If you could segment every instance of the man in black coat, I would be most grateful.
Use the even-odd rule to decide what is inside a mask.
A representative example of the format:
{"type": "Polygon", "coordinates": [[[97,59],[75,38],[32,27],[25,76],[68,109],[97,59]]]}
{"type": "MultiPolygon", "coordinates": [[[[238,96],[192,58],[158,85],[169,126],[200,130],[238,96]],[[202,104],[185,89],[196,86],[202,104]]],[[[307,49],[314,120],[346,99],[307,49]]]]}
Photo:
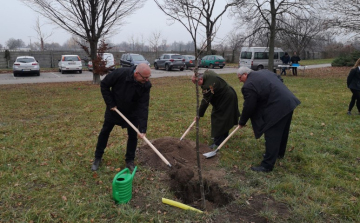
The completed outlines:
{"type": "Polygon", "coordinates": [[[264,133],[266,151],[260,166],[250,168],[254,171],[263,172],[270,172],[274,167],[277,158],[283,158],[285,154],[293,111],[300,103],[300,102],[294,95],[282,82],[276,74],[268,70],[254,71],[246,67],[240,67],[237,72],[237,75],[240,81],[244,83],[244,84],[241,90],[244,98],[244,102],[239,123],[240,128],[244,127],[250,118],[255,136],[258,140],[264,133]]]}
{"type": "Polygon", "coordinates": [[[294,76],[297,76],[297,69],[296,64],[297,66],[299,65],[299,61],[301,60],[299,56],[298,56],[296,52],[294,52],[294,53],[290,60],[291,60],[292,66],[292,72],[294,76]]]}
{"type": "Polygon", "coordinates": [[[91,168],[94,172],[98,169],[111,132],[115,125],[119,125],[123,128],[127,128],[128,135],[126,156],[125,154],[126,167],[132,171],[135,167],[134,162],[136,146],[137,146],[137,133],[127,123],[114,109],[117,108],[141,133],[138,137],[144,138],[147,128],[150,92],[151,84],[149,80],[151,75],[151,69],[147,64],[143,63],[134,67],[117,69],[107,75],[101,82],[101,92],[106,105],[105,118],[101,131],[99,135],[95,153],[95,158],[91,168]]]}

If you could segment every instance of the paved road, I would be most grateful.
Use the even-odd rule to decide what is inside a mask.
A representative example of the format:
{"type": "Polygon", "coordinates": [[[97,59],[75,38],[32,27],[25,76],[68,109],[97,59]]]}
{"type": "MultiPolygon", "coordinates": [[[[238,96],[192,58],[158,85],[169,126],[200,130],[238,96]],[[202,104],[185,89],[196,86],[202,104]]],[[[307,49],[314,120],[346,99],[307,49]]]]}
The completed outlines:
{"type": "MultiPolygon", "coordinates": [[[[92,72],[86,71],[81,74],[75,73],[70,73],[62,74],[59,72],[42,72],[40,76],[33,76],[27,75],[29,76],[14,77],[12,73],[0,74],[0,85],[9,84],[16,84],[37,83],[60,82],[65,82],[88,81],[92,81],[93,77],[92,72]]],[[[152,69],[152,78],[166,77],[171,76],[189,76],[189,77],[193,74],[193,70],[186,70],[182,71],[176,70],[173,71],[157,70],[152,69]]],[[[226,68],[221,69],[214,69],[215,72],[221,74],[231,73],[235,73],[238,68],[226,68]]],[[[330,67],[332,64],[322,64],[320,65],[316,65],[306,66],[305,70],[306,69],[318,68],[323,67],[330,67]]],[[[200,73],[206,70],[205,68],[200,68],[200,73]]],[[[304,69],[304,67],[300,66],[299,69],[304,69]]]]}

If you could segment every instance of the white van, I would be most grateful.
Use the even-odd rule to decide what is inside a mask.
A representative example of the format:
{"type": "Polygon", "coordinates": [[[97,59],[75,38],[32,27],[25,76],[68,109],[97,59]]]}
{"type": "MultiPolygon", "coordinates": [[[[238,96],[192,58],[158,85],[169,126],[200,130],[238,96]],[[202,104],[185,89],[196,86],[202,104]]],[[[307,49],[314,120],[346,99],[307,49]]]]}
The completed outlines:
{"type": "MultiPolygon", "coordinates": [[[[268,69],[269,49],[268,47],[242,47],[241,50],[239,60],[239,66],[245,66],[251,68],[252,70],[267,69],[268,69]]],[[[280,48],[274,48],[274,69],[276,69],[280,64],[281,66],[282,62],[280,58],[284,55],[285,52],[280,48]]]]}

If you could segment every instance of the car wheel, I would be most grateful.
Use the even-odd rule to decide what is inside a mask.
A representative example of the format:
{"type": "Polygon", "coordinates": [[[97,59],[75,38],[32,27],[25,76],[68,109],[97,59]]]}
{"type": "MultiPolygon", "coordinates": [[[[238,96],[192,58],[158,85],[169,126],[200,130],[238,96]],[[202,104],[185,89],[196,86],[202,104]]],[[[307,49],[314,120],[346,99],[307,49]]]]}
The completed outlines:
{"type": "Polygon", "coordinates": [[[185,68],[180,68],[180,71],[183,71],[184,69],[185,68]]]}
{"type": "Polygon", "coordinates": [[[213,64],[209,64],[209,68],[212,69],[214,68],[213,64]]]}
{"type": "Polygon", "coordinates": [[[61,70],[61,74],[64,74],[66,72],[63,70],[61,70]]]}
{"type": "Polygon", "coordinates": [[[15,72],[13,73],[14,77],[17,77],[19,75],[15,72]]]}
{"type": "Polygon", "coordinates": [[[220,69],[224,68],[222,67],[224,66],[220,66],[220,69]]]}
{"type": "Polygon", "coordinates": [[[185,70],[188,70],[189,68],[186,64],[185,66],[185,70]]]}
{"type": "Polygon", "coordinates": [[[159,68],[157,64],[155,62],[154,66],[155,70],[158,70],[159,68]]]}
{"type": "Polygon", "coordinates": [[[170,71],[171,70],[169,65],[167,63],[165,66],[165,70],[168,71],[170,71]]]}
{"type": "Polygon", "coordinates": [[[58,71],[61,72],[61,69],[59,67],[58,71]]]}
{"type": "Polygon", "coordinates": [[[40,76],[40,71],[35,74],[38,76],[40,76]]]}
{"type": "Polygon", "coordinates": [[[80,70],[79,72],[81,75],[82,71],[82,70],[80,70]]]}
{"type": "Polygon", "coordinates": [[[260,65],[256,68],[259,70],[261,70],[265,68],[261,65],[260,65]]]}

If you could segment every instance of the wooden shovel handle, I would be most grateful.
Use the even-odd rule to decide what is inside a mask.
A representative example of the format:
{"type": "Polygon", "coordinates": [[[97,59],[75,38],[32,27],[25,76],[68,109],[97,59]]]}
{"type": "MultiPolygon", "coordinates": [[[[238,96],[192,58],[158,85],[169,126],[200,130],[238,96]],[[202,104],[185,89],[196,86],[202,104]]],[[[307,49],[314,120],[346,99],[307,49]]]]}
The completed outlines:
{"type": "MultiPolygon", "coordinates": [[[[171,165],[166,159],[153,145],[145,136],[141,139],[145,139],[144,140],[154,151],[163,161],[166,164],[170,167],[171,167],[171,165]]],[[[138,134],[141,134],[139,130],[122,114],[117,108],[113,109],[131,126],[138,134]]]]}
{"type": "Polygon", "coordinates": [[[197,121],[193,121],[191,124],[181,137],[180,140],[181,141],[187,134],[196,122],[197,121]]]}
{"type": "Polygon", "coordinates": [[[229,137],[228,135],[227,138],[218,146],[216,150],[220,150],[220,149],[230,138],[240,127],[239,125],[230,133],[229,137]]]}

